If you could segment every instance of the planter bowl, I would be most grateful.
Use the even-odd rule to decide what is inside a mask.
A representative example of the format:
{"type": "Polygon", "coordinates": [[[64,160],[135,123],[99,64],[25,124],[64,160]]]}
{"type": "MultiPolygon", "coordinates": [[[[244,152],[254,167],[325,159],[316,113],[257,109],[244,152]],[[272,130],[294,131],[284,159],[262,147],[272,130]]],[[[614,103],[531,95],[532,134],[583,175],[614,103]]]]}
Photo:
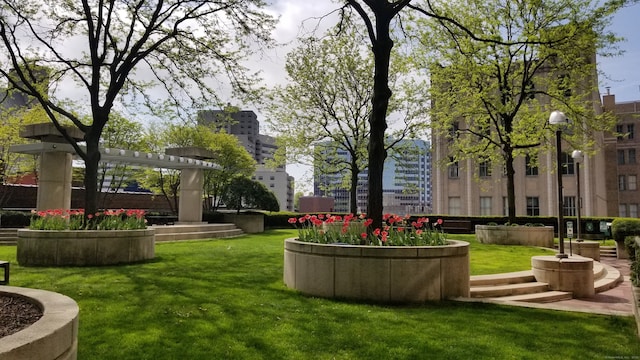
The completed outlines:
{"type": "Polygon", "coordinates": [[[18,233],[17,254],[18,263],[23,266],[95,266],[134,263],[153,259],[155,255],[155,232],[151,229],[129,230],[68,230],[56,231],[19,229],[18,233]]]}
{"type": "Polygon", "coordinates": [[[540,247],[553,248],[554,232],[553,227],[547,226],[541,226],[537,227],[525,226],[491,225],[475,225],[475,231],[476,237],[479,242],[487,244],[512,245],[538,246],[540,247]]]}
{"type": "Polygon", "coordinates": [[[7,360],[20,360],[24,359],[35,360],[73,360],[77,359],[78,333],[78,323],[79,309],[77,303],[69,297],[53,292],[35,289],[4,286],[0,286],[0,294],[14,296],[19,296],[39,305],[43,312],[43,316],[35,323],[20,331],[0,339],[0,359],[7,360]]]}
{"type": "Polygon", "coordinates": [[[284,281],[287,286],[308,295],[328,298],[347,299],[387,303],[417,303],[469,296],[469,246],[467,242],[450,240],[446,246],[369,246],[307,243],[292,239],[286,239],[284,245],[284,281]]]}

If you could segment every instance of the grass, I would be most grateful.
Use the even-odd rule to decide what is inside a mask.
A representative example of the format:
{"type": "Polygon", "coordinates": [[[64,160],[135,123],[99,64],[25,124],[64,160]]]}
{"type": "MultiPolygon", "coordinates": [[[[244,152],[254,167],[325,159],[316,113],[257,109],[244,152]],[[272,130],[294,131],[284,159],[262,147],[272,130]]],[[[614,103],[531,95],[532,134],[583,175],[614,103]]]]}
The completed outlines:
{"type": "MultiPolygon", "coordinates": [[[[147,263],[127,266],[74,268],[25,268],[15,264],[16,246],[0,247],[0,258],[12,261],[12,285],[52,290],[72,297],[80,305],[79,359],[422,359],[522,359],[629,358],[640,355],[640,348],[633,318],[586,314],[472,303],[443,302],[401,307],[361,304],[306,297],[286,288],[282,281],[283,249],[282,240],[296,233],[288,230],[274,230],[263,234],[224,240],[159,244],[156,248],[157,260],[147,263]]],[[[492,268],[518,270],[529,267],[529,255],[471,242],[472,273],[485,273],[492,268]]],[[[539,249],[518,248],[524,253],[535,252],[539,249]]]]}

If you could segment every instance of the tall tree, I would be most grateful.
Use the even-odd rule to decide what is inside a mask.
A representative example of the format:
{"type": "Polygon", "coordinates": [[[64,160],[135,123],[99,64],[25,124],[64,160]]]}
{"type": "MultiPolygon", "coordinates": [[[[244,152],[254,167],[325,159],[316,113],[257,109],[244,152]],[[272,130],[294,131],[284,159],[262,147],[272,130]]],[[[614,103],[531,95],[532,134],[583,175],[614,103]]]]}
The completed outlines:
{"type": "MultiPolygon", "coordinates": [[[[301,45],[288,54],[286,65],[289,83],[285,86],[274,88],[268,123],[278,136],[278,151],[275,156],[280,160],[302,162],[308,159],[309,164],[326,177],[334,179],[338,173],[343,182],[330,181],[323,190],[346,188],[350,193],[350,212],[357,213],[357,196],[358,176],[367,166],[367,150],[370,134],[369,120],[372,112],[373,58],[364,46],[366,34],[358,31],[352,22],[344,21],[340,26],[330,30],[321,39],[311,38],[303,39],[301,45]]],[[[393,131],[386,137],[385,150],[392,148],[406,137],[417,136],[426,126],[425,118],[426,108],[421,107],[422,103],[413,101],[412,97],[423,89],[418,80],[401,77],[405,71],[401,62],[394,63],[396,72],[389,80],[400,89],[390,100],[389,113],[394,113],[395,121],[391,124],[393,131]]]]}
{"type": "MultiPolygon", "coordinates": [[[[101,145],[106,148],[113,148],[133,150],[143,150],[142,138],[140,135],[143,130],[142,124],[127,119],[118,113],[112,111],[109,122],[105,126],[102,138],[101,145]]],[[[106,182],[110,183],[108,191],[100,192],[99,200],[101,208],[105,208],[105,204],[109,196],[117,192],[130,180],[134,169],[131,165],[124,163],[109,163],[101,162],[99,166],[98,183],[98,187],[99,191],[104,189],[106,182]]]]}
{"type": "Polygon", "coordinates": [[[215,211],[218,209],[223,198],[228,191],[232,181],[237,178],[248,178],[255,173],[256,167],[256,162],[234,135],[222,132],[220,133],[212,133],[210,142],[205,146],[214,153],[214,157],[211,161],[217,164],[220,168],[205,171],[205,196],[211,200],[206,203],[210,210],[215,211]]]}
{"type": "Polygon", "coordinates": [[[0,72],[13,87],[34,98],[39,102],[51,120],[85,162],[86,211],[91,214],[97,207],[97,175],[100,158],[99,141],[112,109],[119,104],[147,105],[151,111],[167,109],[170,104],[179,112],[180,107],[194,108],[218,98],[210,83],[225,74],[234,88],[246,93],[256,79],[247,73],[240,63],[256,44],[269,44],[273,19],[261,10],[266,4],[261,0],[175,0],[159,1],[137,0],[81,0],[77,1],[5,0],[0,3],[0,46],[3,56],[0,72]],[[73,140],[60,125],[66,118],[84,133],[85,149],[73,140]],[[75,107],[65,100],[63,90],[75,86],[82,92],[87,105],[75,107]],[[157,91],[168,100],[161,104],[153,91],[157,91]],[[90,123],[83,122],[79,114],[89,115],[90,123]]]}
{"type": "Polygon", "coordinates": [[[554,132],[549,130],[548,118],[551,110],[563,110],[572,120],[565,138],[583,150],[593,150],[594,132],[611,130],[616,120],[606,114],[598,115],[594,106],[598,83],[595,58],[597,49],[608,51],[615,41],[615,36],[605,32],[605,25],[621,3],[598,5],[589,0],[570,1],[558,0],[526,1],[484,0],[472,0],[462,3],[449,3],[444,12],[465,22],[467,30],[490,38],[499,39],[501,43],[476,42],[466,33],[434,19],[419,21],[414,28],[421,33],[422,47],[417,48],[423,55],[416,55],[414,59],[428,59],[431,72],[433,108],[431,112],[433,133],[448,139],[449,157],[455,161],[470,158],[485,166],[504,165],[507,181],[508,217],[510,222],[515,221],[516,211],[515,201],[514,162],[517,157],[527,155],[535,159],[541,148],[555,144],[547,139],[554,132]]]}

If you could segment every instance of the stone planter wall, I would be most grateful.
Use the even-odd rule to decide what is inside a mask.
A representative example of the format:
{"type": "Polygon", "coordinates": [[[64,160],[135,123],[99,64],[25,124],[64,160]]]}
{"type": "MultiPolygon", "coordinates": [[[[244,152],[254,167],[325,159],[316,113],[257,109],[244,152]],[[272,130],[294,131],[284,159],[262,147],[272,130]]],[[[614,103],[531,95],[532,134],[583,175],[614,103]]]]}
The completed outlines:
{"type": "Polygon", "coordinates": [[[20,296],[39,305],[43,311],[43,316],[36,322],[30,326],[18,332],[0,339],[0,359],[7,360],[73,360],[77,359],[78,333],[78,321],[79,309],[77,303],[69,297],[57,293],[41,290],[4,286],[0,286],[0,293],[15,296],[20,296]]]}
{"type": "Polygon", "coordinates": [[[475,230],[476,238],[482,243],[488,244],[511,245],[518,245],[535,246],[553,248],[554,232],[553,227],[508,226],[502,225],[476,225],[475,230]]]}
{"type": "Polygon", "coordinates": [[[18,233],[17,256],[18,263],[23,266],[94,266],[133,263],[153,259],[155,255],[155,233],[153,229],[131,230],[74,230],[54,231],[19,229],[18,233]]]}
{"type": "Polygon", "coordinates": [[[368,246],[306,243],[287,238],[284,245],[284,282],[288,287],[309,295],[322,297],[371,301],[383,303],[417,303],[459,297],[468,297],[470,273],[469,264],[469,244],[462,241],[449,241],[449,245],[442,246],[396,247],[368,246]]]}
{"type": "Polygon", "coordinates": [[[242,230],[246,233],[260,233],[264,232],[264,215],[260,214],[231,214],[225,213],[223,217],[224,222],[232,223],[242,230]]]}

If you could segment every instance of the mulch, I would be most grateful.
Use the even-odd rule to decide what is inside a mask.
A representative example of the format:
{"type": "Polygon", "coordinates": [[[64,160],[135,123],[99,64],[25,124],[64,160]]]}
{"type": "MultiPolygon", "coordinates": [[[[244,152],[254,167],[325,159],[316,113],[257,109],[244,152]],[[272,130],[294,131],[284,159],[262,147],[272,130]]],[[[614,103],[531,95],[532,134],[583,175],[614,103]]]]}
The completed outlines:
{"type": "Polygon", "coordinates": [[[18,296],[0,295],[0,338],[13,334],[33,324],[42,317],[42,311],[38,306],[23,298],[18,296]]]}

